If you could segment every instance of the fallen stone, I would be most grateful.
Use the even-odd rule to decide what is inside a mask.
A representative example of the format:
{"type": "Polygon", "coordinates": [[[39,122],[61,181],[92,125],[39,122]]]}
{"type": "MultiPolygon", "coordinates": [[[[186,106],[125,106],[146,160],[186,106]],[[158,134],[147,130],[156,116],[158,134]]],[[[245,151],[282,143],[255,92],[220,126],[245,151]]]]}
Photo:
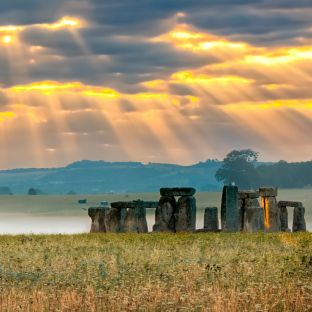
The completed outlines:
{"type": "Polygon", "coordinates": [[[88,209],[88,214],[92,220],[90,232],[92,233],[96,233],[100,232],[104,233],[106,232],[105,221],[105,216],[108,210],[107,208],[97,207],[91,207],[89,208],[88,209]]]}
{"type": "Polygon", "coordinates": [[[278,194],[278,189],[276,188],[264,187],[260,187],[259,190],[260,196],[265,197],[276,197],[278,194]]]}
{"type": "Polygon", "coordinates": [[[180,188],[161,188],[160,191],[161,196],[193,196],[196,192],[197,191],[193,188],[189,187],[182,187],[180,188]]]}
{"type": "Polygon", "coordinates": [[[225,186],[224,185],[222,194],[221,213],[221,222],[222,230],[225,231],[234,232],[239,230],[238,209],[238,190],[237,186],[225,186]]]}
{"type": "Polygon", "coordinates": [[[293,226],[292,230],[293,232],[306,231],[305,213],[305,209],[303,206],[299,206],[294,208],[293,221],[293,226]]]}
{"type": "Polygon", "coordinates": [[[175,216],[176,206],[177,206],[175,198],[172,196],[162,196],[159,201],[158,205],[155,212],[155,223],[153,227],[153,231],[158,232],[168,231],[169,232],[175,232],[175,216]]]}
{"type": "Polygon", "coordinates": [[[219,227],[218,210],[218,208],[216,207],[207,207],[206,209],[205,207],[204,220],[204,229],[210,231],[218,231],[219,227]]]}
{"type": "Polygon", "coordinates": [[[176,210],[175,213],[175,231],[178,232],[191,232],[195,231],[196,223],[196,201],[194,197],[192,196],[183,196],[178,199],[176,210]]]}

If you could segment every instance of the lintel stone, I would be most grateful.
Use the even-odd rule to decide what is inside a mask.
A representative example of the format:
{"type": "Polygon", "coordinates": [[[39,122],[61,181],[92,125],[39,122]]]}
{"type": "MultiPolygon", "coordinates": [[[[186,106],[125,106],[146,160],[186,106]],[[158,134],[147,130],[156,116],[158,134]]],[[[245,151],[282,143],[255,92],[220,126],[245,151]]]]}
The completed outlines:
{"type": "Polygon", "coordinates": [[[134,209],[139,207],[142,208],[157,208],[158,204],[158,202],[149,201],[135,200],[133,201],[126,201],[112,202],[111,205],[112,208],[121,209],[125,209],[129,208],[134,209]]]}
{"type": "Polygon", "coordinates": [[[196,192],[196,190],[194,188],[190,187],[181,187],[179,188],[161,188],[160,191],[161,196],[193,196],[196,192]]]}
{"type": "Polygon", "coordinates": [[[260,187],[259,189],[259,193],[261,197],[276,197],[278,194],[278,189],[276,188],[264,187],[260,187]]]}
{"type": "Polygon", "coordinates": [[[241,199],[248,199],[246,198],[252,199],[259,198],[259,191],[249,190],[247,191],[238,191],[238,198],[241,199]]]}
{"type": "Polygon", "coordinates": [[[301,207],[303,206],[302,202],[294,201],[279,201],[278,204],[279,207],[301,207]]]}

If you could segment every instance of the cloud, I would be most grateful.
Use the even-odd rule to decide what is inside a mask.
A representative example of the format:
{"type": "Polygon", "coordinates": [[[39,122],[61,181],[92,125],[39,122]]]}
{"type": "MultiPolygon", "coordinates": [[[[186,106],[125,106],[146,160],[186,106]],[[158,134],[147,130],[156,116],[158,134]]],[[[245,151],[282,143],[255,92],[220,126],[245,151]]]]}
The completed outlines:
{"type": "Polygon", "coordinates": [[[58,0],[47,3],[38,0],[0,2],[0,130],[10,135],[0,137],[0,146],[7,151],[0,158],[1,163],[7,167],[31,164],[54,165],[82,158],[104,158],[108,160],[134,160],[149,161],[152,154],[154,161],[168,161],[188,163],[212,157],[221,157],[232,148],[252,147],[266,154],[271,159],[278,159],[282,155],[290,160],[309,159],[308,151],[312,146],[307,135],[311,129],[312,25],[311,21],[312,5],[307,1],[276,1],[224,0],[218,1],[158,0],[146,1],[58,0]],[[22,165],[18,153],[25,156],[22,165]],[[295,148],[286,149],[289,143],[295,148]]]}

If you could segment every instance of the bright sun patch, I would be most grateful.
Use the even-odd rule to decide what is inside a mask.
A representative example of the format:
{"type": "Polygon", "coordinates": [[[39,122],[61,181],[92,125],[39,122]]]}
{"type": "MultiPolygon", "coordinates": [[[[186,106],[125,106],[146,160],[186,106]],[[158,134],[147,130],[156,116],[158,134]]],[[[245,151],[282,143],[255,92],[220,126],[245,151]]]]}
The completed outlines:
{"type": "Polygon", "coordinates": [[[11,119],[15,117],[15,113],[13,112],[0,112],[0,122],[2,122],[8,119],[11,119]]]}
{"type": "Polygon", "coordinates": [[[13,41],[13,37],[9,35],[6,35],[2,37],[2,42],[5,44],[11,44],[13,41]]]}

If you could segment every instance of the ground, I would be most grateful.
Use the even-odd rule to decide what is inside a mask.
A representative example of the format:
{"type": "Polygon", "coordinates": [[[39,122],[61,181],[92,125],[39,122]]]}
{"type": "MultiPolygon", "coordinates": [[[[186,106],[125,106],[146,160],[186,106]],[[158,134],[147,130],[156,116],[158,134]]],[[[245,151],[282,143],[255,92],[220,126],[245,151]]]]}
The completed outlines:
{"type": "Polygon", "coordinates": [[[179,311],[312,311],[312,233],[248,234],[238,233],[154,234],[104,234],[0,236],[1,255],[0,260],[0,311],[6,311],[179,311]]]}

